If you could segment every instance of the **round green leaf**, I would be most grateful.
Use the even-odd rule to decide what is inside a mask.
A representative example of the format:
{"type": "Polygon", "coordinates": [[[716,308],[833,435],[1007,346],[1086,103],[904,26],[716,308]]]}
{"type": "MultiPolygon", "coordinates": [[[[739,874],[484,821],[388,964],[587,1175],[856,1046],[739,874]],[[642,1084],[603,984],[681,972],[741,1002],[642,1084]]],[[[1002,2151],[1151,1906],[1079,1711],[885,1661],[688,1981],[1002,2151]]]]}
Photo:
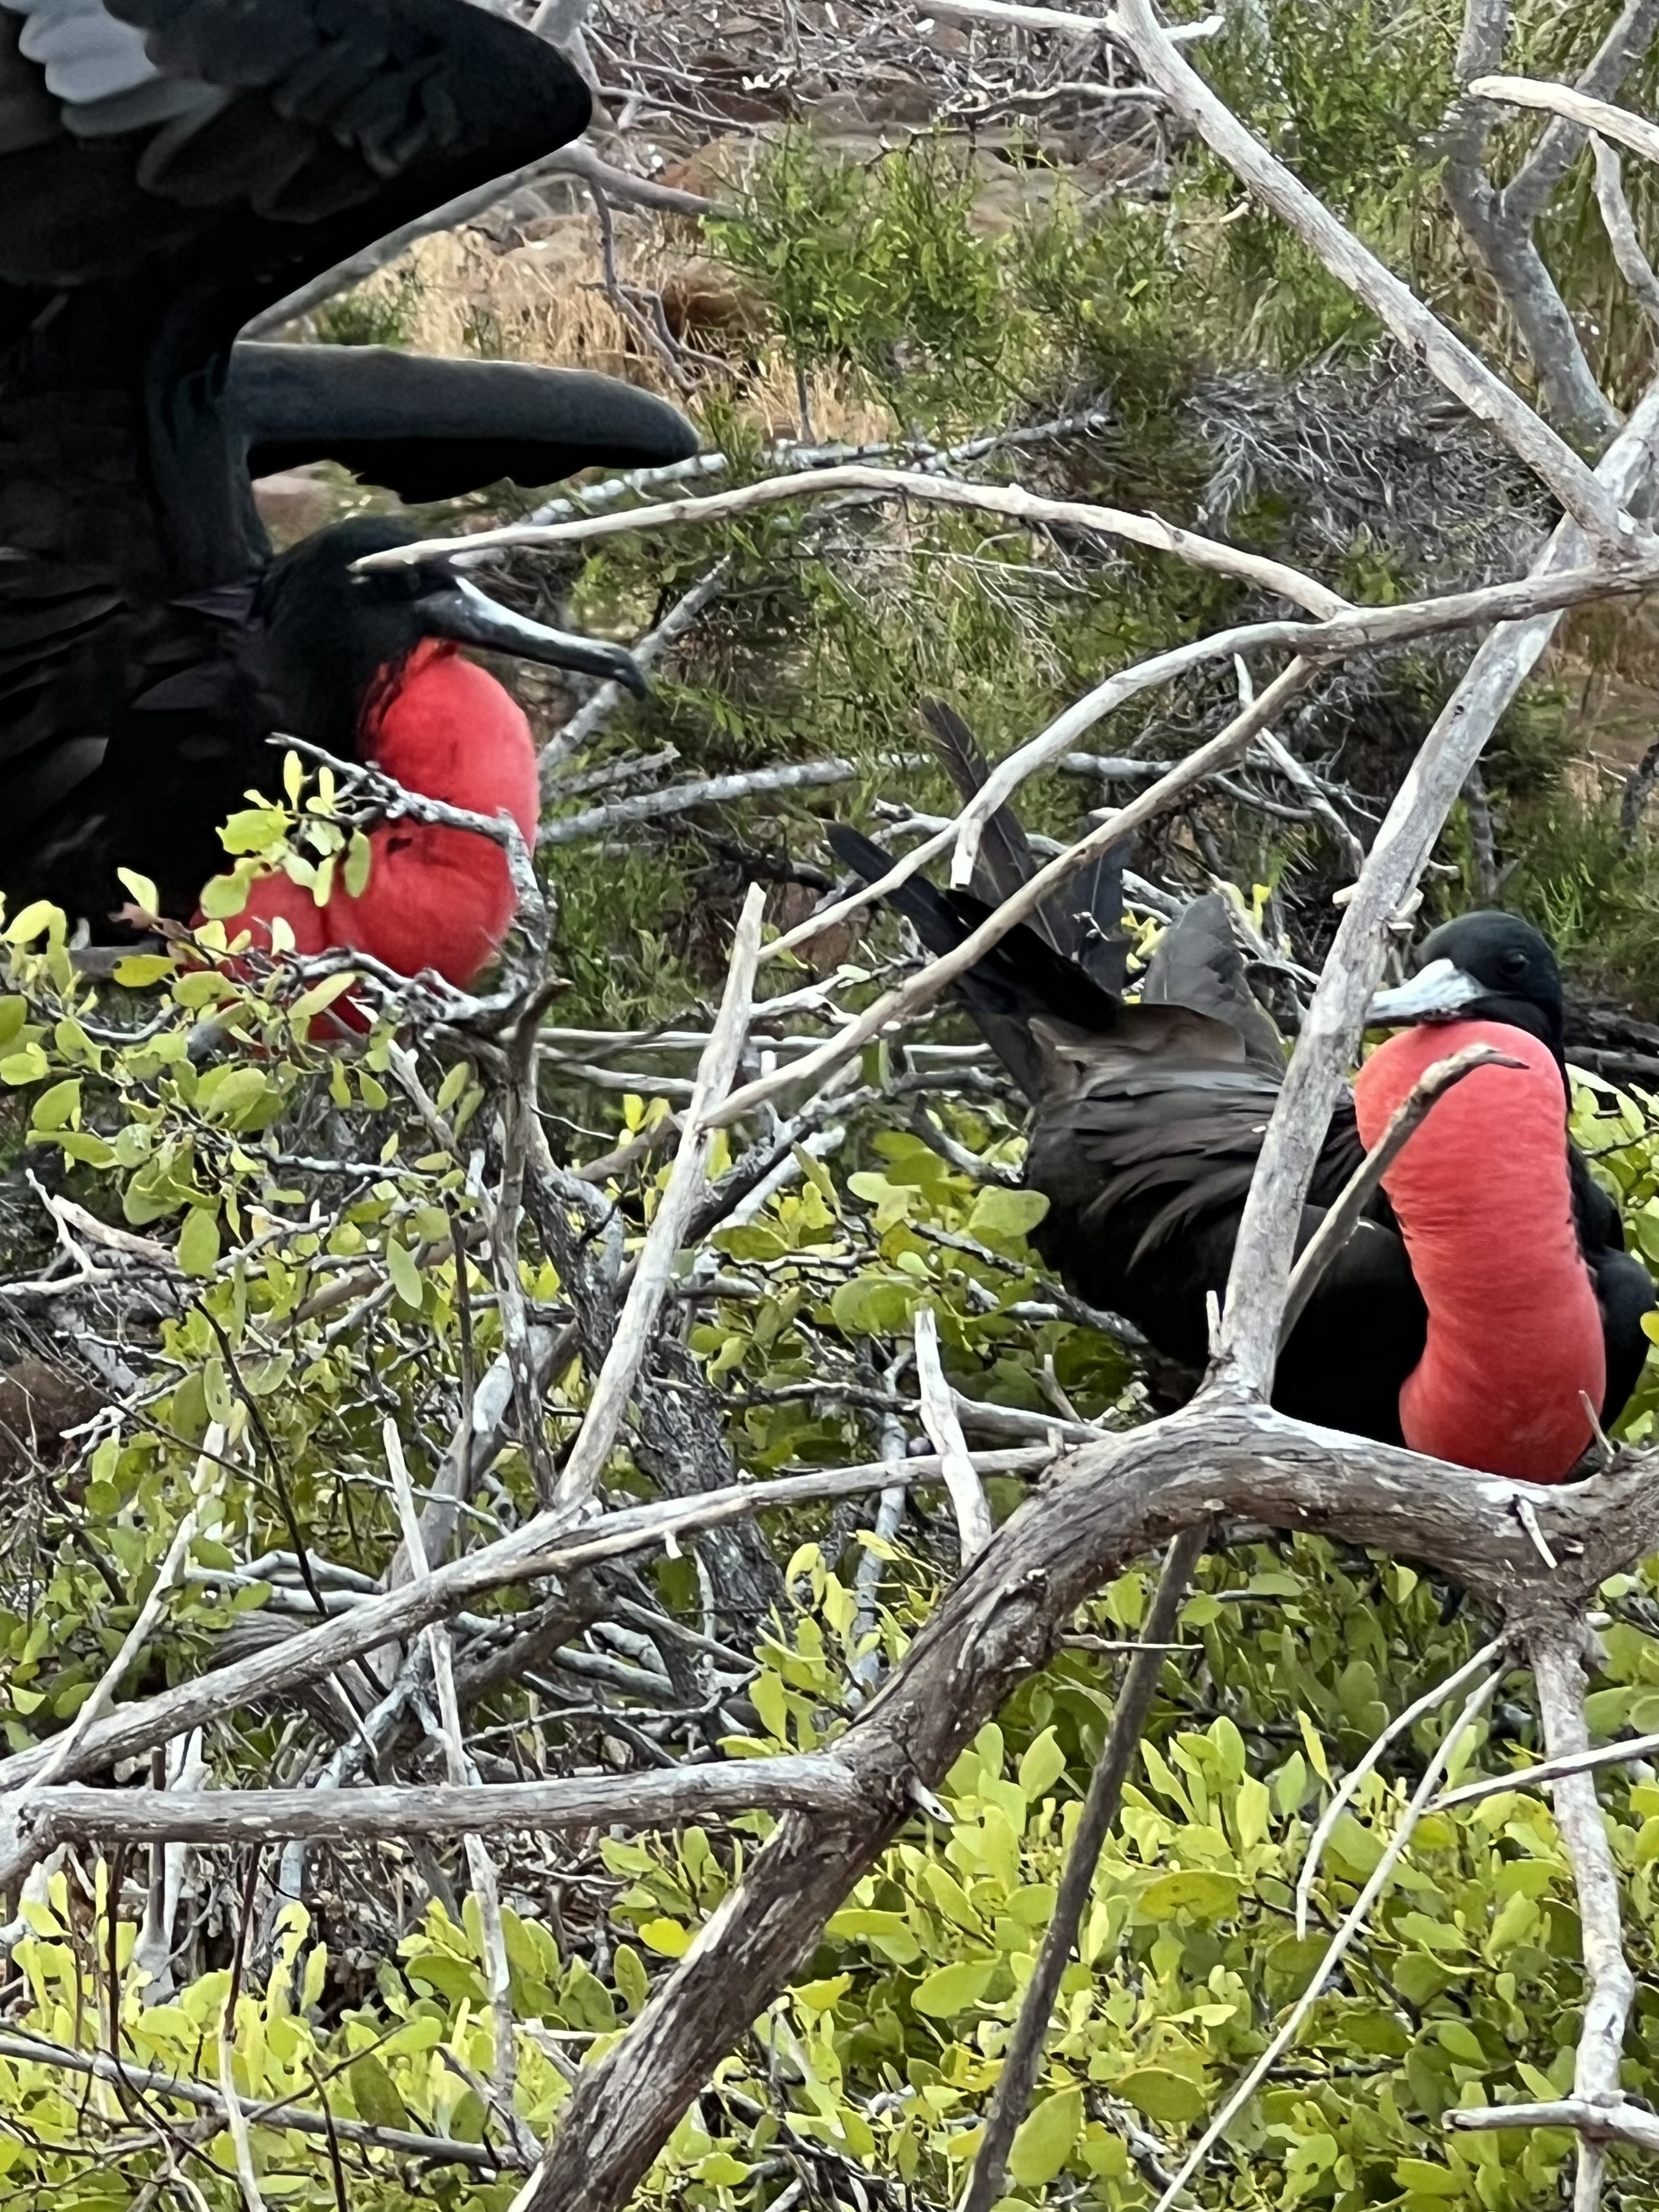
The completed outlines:
{"type": "Polygon", "coordinates": [[[1083,2124],[1083,2100],[1080,2089],[1071,2087],[1052,2094],[1030,2112],[1017,2131],[1009,2154],[1008,2172],[1015,2183],[1024,2188],[1041,2188],[1054,2179],[1064,2165],[1083,2124]]]}

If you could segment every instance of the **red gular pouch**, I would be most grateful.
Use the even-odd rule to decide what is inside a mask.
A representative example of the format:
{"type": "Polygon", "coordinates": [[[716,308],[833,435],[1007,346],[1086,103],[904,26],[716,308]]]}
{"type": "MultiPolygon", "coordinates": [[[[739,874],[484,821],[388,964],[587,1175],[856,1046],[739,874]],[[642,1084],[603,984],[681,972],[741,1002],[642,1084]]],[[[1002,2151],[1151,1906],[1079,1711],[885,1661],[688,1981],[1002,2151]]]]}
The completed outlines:
{"type": "MultiPolygon", "coordinates": [[[[433,970],[459,989],[467,989],[499,955],[517,906],[507,856],[501,845],[475,831],[422,825],[402,819],[382,823],[369,834],[371,860],[366,887],[355,899],[339,884],[321,908],[307,890],[279,873],[255,880],[241,913],[226,924],[234,933],[247,929],[256,947],[269,949],[272,921],[283,917],[301,956],[343,948],[365,952],[403,976],[433,970]]],[[[410,791],[491,818],[507,810],[532,848],[540,811],[534,744],[524,712],[501,684],[446,641],[422,640],[395,673],[383,670],[366,705],[359,744],[363,757],[410,791]]],[[[362,1034],[373,1026],[370,1013],[349,992],[311,1024],[313,1042],[338,1036],[338,1024],[362,1034]]],[[[222,963],[228,973],[247,973],[233,958],[222,963]]]]}
{"type": "Polygon", "coordinates": [[[1436,1103],[1383,1177],[1429,1316],[1425,1352],[1399,1395],[1402,1432],[1410,1449],[1509,1478],[1547,1483],[1565,1480],[1595,1436],[1589,1408],[1601,1406],[1607,1382],[1603,1320],[1575,1228],[1567,1157],[1562,1078],[1554,1056],[1541,1041],[1507,1024],[1480,1020],[1441,1023],[1395,1033],[1366,1060],[1355,1083],[1359,1135],[1370,1149],[1420,1076],[1435,1062],[1478,1042],[1494,1047],[1522,1066],[1478,1067],[1436,1103]]]}

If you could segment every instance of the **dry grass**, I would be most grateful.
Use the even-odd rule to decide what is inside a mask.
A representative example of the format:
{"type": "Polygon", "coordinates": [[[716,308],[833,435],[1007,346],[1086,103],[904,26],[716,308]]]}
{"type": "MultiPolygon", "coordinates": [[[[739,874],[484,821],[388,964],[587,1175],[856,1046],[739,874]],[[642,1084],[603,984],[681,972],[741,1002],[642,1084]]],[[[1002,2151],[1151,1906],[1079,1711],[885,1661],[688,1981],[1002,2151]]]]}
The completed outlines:
{"type": "MultiPolygon", "coordinates": [[[[589,369],[620,377],[686,404],[660,352],[649,344],[605,291],[598,222],[589,212],[549,218],[529,241],[501,252],[477,232],[464,231],[426,238],[361,289],[395,308],[410,349],[439,356],[480,356],[589,369]]],[[[664,235],[664,227],[618,217],[618,259],[626,281],[662,292],[687,349],[694,386],[725,386],[742,418],[769,438],[799,434],[793,371],[775,344],[751,344],[752,311],[730,274],[664,235]]],[[[892,416],[854,378],[826,371],[809,380],[809,404],[817,436],[860,441],[893,434],[892,416]]]]}

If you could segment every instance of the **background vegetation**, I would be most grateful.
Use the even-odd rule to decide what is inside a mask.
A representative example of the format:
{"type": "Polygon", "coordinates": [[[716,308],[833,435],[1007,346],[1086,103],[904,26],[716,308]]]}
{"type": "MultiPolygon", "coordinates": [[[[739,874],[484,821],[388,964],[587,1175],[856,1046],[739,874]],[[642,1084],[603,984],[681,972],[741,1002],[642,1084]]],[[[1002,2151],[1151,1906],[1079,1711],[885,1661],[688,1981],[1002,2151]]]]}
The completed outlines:
{"type": "MultiPolygon", "coordinates": [[[[129,1695],[301,1626],[385,1573],[399,1527],[380,1437],[388,1415],[405,1438],[417,1491],[503,1340],[503,1304],[562,1327],[580,1316],[584,1243],[566,1217],[527,1222],[512,1289],[487,1264],[504,1074],[453,1029],[399,1045],[384,1021],[361,1052],[305,1041],[318,1001],[283,1006],[161,958],[94,988],[40,910],[5,928],[0,1081],[10,1162],[0,1705],[9,1749],[70,1727],[198,1511],[185,1576],[125,1686],[129,1695]],[[204,1064],[196,1025],[216,1009],[233,1048],[204,1064]]],[[[690,398],[732,483],[771,472],[778,436],[956,444],[1003,438],[985,471],[1158,513],[1308,566],[1371,599],[1510,574],[1548,519],[1532,488],[1207,157],[1149,125],[1127,129],[1109,191],[1012,130],[988,153],[959,131],[849,160],[808,127],[747,149],[696,250],[662,228],[631,247],[671,320],[657,346],[521,251],[434,240],[319,318],[318,335],[584,360],[625,355],[690,398]]],[[[659,1200],[670,1115],[683,1099],[744,881],[796,917],[829,881],[823,818],[844,813],[893,837],[954,804],[916,715],[935,694],[999,756],[1107,669],[1254,610],[1248,590],[1156,556],[848,501],[612,540],[585,558],[517,559],[509,582],[619,636],[644,630],[717,562],[724,578],[652,698],[623,707],[569,755],[554,818],[680,778],[836,758],[848,773],[828,791],[621,822],[551,850],[561,987],[543,1042],[538,1100],[559,1162],[635,1249],[659,1200]]],[[[412,1843],[274,1856],[74,1852],[16,1901],[0,2024],[0,2176],[21,2204],[247,2202],[216,2116],[193,2118],[137,2070],[217,2083],[222,2036],[248,2106],[286,2100],[359,2131],[290,2128],[280,2111],[252,2135],[257,2187],[269,2205],[487,2211],[523,2177],[489,2105],[496,2061],[484,1933],[459,1851],[412,1843]],[[177,1892],[167,1945],[145,1946],[155,1888],[177,1892]]],[[[1097,1881],[1036,2100],[1017,2140],[1006,2208],[1153,2203],[1352,1903],[1449,1717],[1432,1711],[1401,1735],[1337,1822],[1297,1932],[1297,1874],[1331,1790],[1382,1729],[1485,1641],[1449,1578],[1313,1540],[1231,1534],[1182,1610],[1141,1761],[1097,1881]]],[[[969,1399],[1129,1423],[1148,1405],[1122,1346],[1042,1279],[1024,1241],[1038,1204],[1009,1187],[1022,1152],[1014,1106],[948,1014],[904,1048],[872,1052],[854,1096],[783,1151],[776,1186],[728,1202],[690,1270],[680,1386],[730,1470],[880,1459],[914,1426],[908,1347],[921,1302],[939,1315],[951,1381],[969,1399]]],[[[1151,1571],[1106,1590],[837,1917],[787,1996],[758,2022],[682,2124],[650,2201],[721,2211],[950,2203],[1036,1951],[1151,1571]]],[[[1582,1991],[1573,1890],[1547,1804],[1510,1790],[1433,1814],[1295,2049],[1229,2134],[1198,2200],[1237,2206],[1530,2212],[1560,2202],[1571,2140],[1518,2131],[1447,2137],[1443,2112],[1565,2091],[1582,1991]]],[[[953,1567],[955,1538],[939,1496],[878,1536],[871,1498],[769,1523],[765,1545],[621,1569],[562,1641],[493,1676],[484,1662],[537,1601],[460,1624],[477,1771],[486,1779],[827,1741],[904,1646],[953,1567]]],[[[1659,1015],[1659,868],[1650,830],[1620,799],[1651,733],[1647,611],[1568,631],[1484,769],[1496,853],[1460,817],[1431,875],[1431,909],[1500,894],[1551,930],[1583,993],[1659,1015]]],[[[1440,191],[1436,132],[1451,93],[1455,13],[1267,0],[1206,50],[1216,83],[1310,184],[1523,383],[1524,359],[1440,191]]],[[[717,1906],[767,1822],[648,1838],[503,1838],[499,1848],[520,2113],[533,2136],[556,2118],[573,2069],[603,2050],[717,1906]]],[[[1149,835],[1136,868],[1167,893],[1222,878],[1269,945],[1306,961],[1363,839],[1469,650],[1464,642],[1358,663],[1313,693],[1287,736],[1319,775],[1322,807],[1257,777],[1210,793],[1149,835]]],[[[353,1736],[380,1678],[342,1680],[333,1701],[225,1713],[164,1771],[314,1780],[353,1736]]],[[[1634,1965],[1626,2084],[1659,2102],[1659,1793],[1650,1769],[1607,1778],[1634,1965]]],[[[1651,371],[1647,328],[1610,269],[1582,161],[1547,223],[1552,268],[1622,404],[1651,371]]],[[[1607,1591],[1594,1721],[1601,1732],[1659,1726],[1659,1562],[1607,1591]]],[[[1659,1133],[1647,1093],[1583,1088],[1576,1124],[1659,1268],[1659,1133]]],[[[484,1532],[535,1509],[538,1452],[556,1453],[586,1401],[592,1346],[579,1341],[549,1394],[544,1434],[511,1444],[479,1498],[484,1532]]],[[[1097,755],[1167,758],[1232,703],[1223,672],[1151,696],[1097,732],[1097,755]]],[[[1518,1676],[1464,1741],[1448,1778],[1504,1774],[1538,1747],[1518,1676]]],[[[1514,64],[1570,73],[1612,9],[1522,14],[1514,64]]],[[[1033,788],[1030,826],[1072,835],[1116,784],[1074,768],[1033,788]]],[[[887,925],[825,957],[854,993],[910,957],[887,925]]],[[[665,1487],[661,1442],[638,1436],[606,1479],[612,1500],[665,1487]]],[[[385,1778],[436,1773],[428,1716],[382,1741],[385,1778]]],[[[1625,1422],[1650,1436],[1655,1380],[1625,1422]]]]}

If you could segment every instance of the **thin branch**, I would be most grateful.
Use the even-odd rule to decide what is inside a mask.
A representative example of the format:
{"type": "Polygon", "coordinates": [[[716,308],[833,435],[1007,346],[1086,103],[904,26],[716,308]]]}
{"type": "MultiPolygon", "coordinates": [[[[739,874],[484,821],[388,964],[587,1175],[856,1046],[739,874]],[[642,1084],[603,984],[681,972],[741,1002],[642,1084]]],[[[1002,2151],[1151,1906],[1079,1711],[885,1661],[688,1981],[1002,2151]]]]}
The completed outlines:
{"type": "Polygon", "coordinates": [[[1436,1802],[1434,1810],[1449,1809],[1511,1791],[1546,1786],[1565,1776],[1594,1772],[1648,1759],[1659,1752],[1659,1732],[1620,1739],[1612,1743],[1543,1760],[1503,1775],[1485,1778],[1452,1790],[1436,1802]]]}
{"type": "MultiPolygon", "coordinates": [[[[559,767],[569,756],[587,744],[629,695],[622,684],[611,678],[600,683],[576,714],[554,732],[538,755],[538,774],[544,802],[557,798],[560,791],[559,767]]],[[[647,671],[693,628],[701,615],[723,589],[731,568],[730,556],[724,556],[676,602],[661,621],[629,648],[638,668],[647,671]]]]}
{"type": "Polygon", "coordinates": [[[1340,222],[1234,115],[1190,66],[1156,20],[1148,0],[1120,0],[1119,16],[1139,68],[1220,158],[1477,417],[1497,434],[1553,494],[1603,557],[1617,558],[1632,549],[1638,527],[1579,456],[1340,222]]]}
{"type": "MultiPolygon", "coordinates": [[[[505,2162],[501,2151],[484,2144],[449,2139],[309,2112],[281,2100],[243,2107],[248,2126],[325,2137],[333,2133],[341,2142],[434,2164],[453,2164],[493,2172],[505,2162]]],[[[53,2068],[125,2089],[137,2089],[222,2116],[226,2109],[222,2092],[207,2083],[161,2073],[105,2054],[82,2052],[14,2028],[0,2033],[0,2057],[28,2065],[53,2068]]]]}
{"type": "Polygon", "coordinates": [[[1143,1647],[1130,1662],[1114,1711],[1111,1728],[1096,1763],[1035,1969],[1023,1996],[1018,2021],[1005,2053],[984,2133],[958,2212],[990,2212],[1001,2196],[1009,2152],[1036,2084],[1050,2020],[1092,1890],[1101,1850],[1115,1820],[1125,1781],[1141,1741],[1182,1601],[1203,1551],[1207,1530],[1198,1525],[1177,1535],[1168,1549],[1158,1588],[1142,1629],[1143,1647]]]}
{"type": "Polygon", "coordinates": [[[1574,2098],[1546,2102],[1449,2108],[1443,2115],[1442,2124],[1450,2131],[1483,2131],[1492,2129],[1571,2128],[1590,2147],[1623,2142],[1653,2154],[1659,2154],[1659,2115],[1621,2096],[1610,2101],[1574,2098]]]}
{"type": "Polygon", "coordinates": [[[1498,1688],[1502,1675],[1496,1671],[1475,1686],[1425,1769],[1395,1831],[1354,1904],[1339,1926],[1299,1996],[1255,2062],[1217,2112],[1154,2207],[1154,2212],[1170,2212],[1211,2150],[1261,2085],[1283,2052],[1291,2046],[1325,1990],[1328,1978],[1364,1927],[1371,1909],[1405,1851],[1443,1774],[1471,1727],[1498,1688]]]}
{"type": "Polygon", "coordinates": [[[1595,191],[1614,261],[1644,314],[1659,327],[1659,279],[1640,243],[1623,184],[1620,157],[1601,136],[1593,134],[1590,141],[1595,161],[1595,191]]]}
{"type": "MultiPolygon", "coordinates": [[[[799,1083],[818,1083],[890,1025],[915,1017],[1061,884],[1214,769],[1241,756],[1286,701],[1311,680],[1311,665],[1296,660],[1222,731],[1171,771],[1033,875],[955,950],[934,960],[887,993],[812,1053],[734,1091],[715,1118],[718,1124],[736,1121],[781,1091],[799,1083]]],[[[923,846],[890,872],[884,886],[908,876],[923,846]]],[[[963,828],[998,779],[995,772],[959,819],[963,828]]]]}
{"type": "Polygon", "coordinates": [[[353,566],[363,569],[411,565],[433,556],[493,547],[582,543],[659,527],[726,520],[779,501],[830,493],[860,491],[995,514],[1037,526],[1060,526],[1127,540],[1242,579],[1323,617],[1340,612],[1349,603],[1316,580],[1288,566],[1149,517],[1093,503],[1045,498],[1017,487],[990,486],[926,473],[848,464],[808,474],[792,472],[720,492],[618,513],[584,516],[549,525],[511,525],[462,538],[428,540],[362,556],[353,566]]]}
{"type": "Polygon", "coordinates": [[[750,1013],[765,896],[762,886],[750,885],[737,926],[724,999],[700,1066],[666,1188],[658,1202],[617,1329],[592,1388],[584,1420],[559,1478],[556,1503],[567,1510],[587,1502],[603,1474],[672,1276],[674,1262],[693,1211],[703,1191],[713,1111],[725,1097],[740,1060],[750,1013]]]}
{"type": "Polygon", "coordinates": [[[826,787],[854,780],[859,772],[853,763],[833,758],[780,764],[657,788],[544,823],[538,834],[538,848],[588,841],[640,823],[671,817],[702,807],[726,804],[764,793],[826,787]]]}
{"type": "Polygon", "coordinates": [[[945,1480],[957,1522],[962,1563],[965,1566],[988,1544],[993,1532],[989,1510],[957,1413],[953,1395],[944,1374],[939,1351],[937,1316],[932,1305],[919,1306],[913,1318],[915,1355],[923,1426],[939,1456],[945,1480]]]}
{"type": "Polygon", "coordinates": [[[603,161],[591,149],[575,143],[460,196],[399,228],[349,259],[322,272],[256,316],[241,332],[245,342],[272,338],[288,325],[314,313],[331,300],[367,281],[424,237],[463,228],[495,206],[554,173],[574,174],[618,199],[694,217],[721,212],[717,204],[702,197],[658,185],[603,161]]]}
{"type": "Polygon", "coordinates": [[[1555,112],[1582,128],[1620,144],[1650,160],[1659,161],[1659,126],[1611,102],[1558,83],[1504,75],[1491,75],[1473,81],[1468,89],[1475,95],[1506,104],[1555,112]]]}
{"type": "MultiPolygon", "coordinates": [[[[489,2102],[500,2125],[527,2158],[534,2146],[515,2111],[516,2057],[510,1969],[495,1863],[480,1835],[470,1831],[463,1839],[470,1882],[477,1905],[492,2020],[493,2056],[489,2102]]],[[[436,1622],[423,1632],[432,1672],[447,1779],[451,1788],[470,1792],[478,1779],[468,1759],[455,1685],[452,1641],[447,1626],[436,1622]]],[[[428,1579],[430,1569],[396,1420],[388,1415],[382,1423],[382,1439],[406,1553],[415,1581],[428,1579]]]]}
{"type": "MultiPolygon", "coordinates": [[[[1560,1775],[1553,1790],[1555,1822],[1571,1863],[1577,1899],[1585,1987],[1583,2009],[1575,2063],[1573,2098],[1594,2108],[1617,2108],[1623,2103],[1620,2059],[1637,1985],[1622,1941],[1618,1872],[1592,1773],[1580,1771],[1560,1775]]],[[[1581,1652],[1584,1632],[1579,1621],[1560,1618],[1540,1626],[1528,1640],[1548,1753],[1555,1759],[1589,1747],[1583,1703],[1587,1683],[1581,1652]]],[[[1574,2212],[1598,2212],[1606,2165],[1605,2142],[1581,2137],[1573,2198],[1574,2212]]]]}
{"type": "MultiPolygon", "coordinates": [[[[1297,1938],[1305,1937],[1313,1886],[1328,1842],[1344,1811],[1389,1747],[1464,1686],[1469,1678],[1492,1666],[1504,1652],[1510,1638],[1502,1635],[1486,1644],[1461,1667],[1394,1717],[1378,1735],[1335,1789],[1310,1839],[1297,1883],[1295,1905],[1297,1938]]],[[[1437,1799],[1428,1809],[1437,1810],[1447,1800],[1437,1799]]]]}
{"type": "Polygon", "coordinates": [[[1355,1229],[1369,1200],[1407,1141],[1441,1097],[1481,1066],[1517,1067],[1524,1064],[1490,1046],[1476,1043],[1432,1064],[1417,1080],[1390,1118],[1378,1141],[1349,1179],[1297,1261],[1289,1278],[1279,1340],[1282,1349],[1325,1272],[1355,1229]]]}
{"type": "Polygon", "coordinates": [[[44,1788],[70,1766],[78,1750],[110,1707],[121,1684],[160,1621],[172,1592],[179,1582],[204,1507],[216,1498],[222,1479],[222,1460],[226,1448],[226,1430],[219,1422],[211,1422],[205,1432],[198,1464],[193,1502],[181,1519],[144,1601],[117,1652],[64,1733],[50,1743],[34,1785],[44,1788]]]}

